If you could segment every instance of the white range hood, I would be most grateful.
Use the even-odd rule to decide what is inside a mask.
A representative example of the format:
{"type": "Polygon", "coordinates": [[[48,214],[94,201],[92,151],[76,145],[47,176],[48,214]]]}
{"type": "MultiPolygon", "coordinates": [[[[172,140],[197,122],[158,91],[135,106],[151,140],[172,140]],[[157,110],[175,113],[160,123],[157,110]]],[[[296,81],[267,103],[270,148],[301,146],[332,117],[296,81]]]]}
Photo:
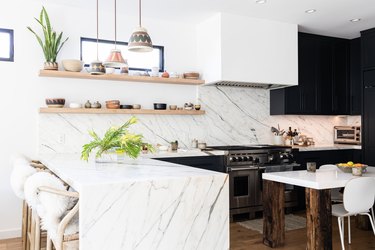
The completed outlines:
{"type": "Polygon", "coordinates": [[[242,86],[264,88],[277,88],[277,87],[298,85],[298,26],[294,24],[285,23],[242,16],[224,13],[218,13],[198,25],[197,29],[198,47],[198,61],[199,65],[202,70],[202,77],[206,80],[207,84],[212,84],[226,86],[242,86]]]}

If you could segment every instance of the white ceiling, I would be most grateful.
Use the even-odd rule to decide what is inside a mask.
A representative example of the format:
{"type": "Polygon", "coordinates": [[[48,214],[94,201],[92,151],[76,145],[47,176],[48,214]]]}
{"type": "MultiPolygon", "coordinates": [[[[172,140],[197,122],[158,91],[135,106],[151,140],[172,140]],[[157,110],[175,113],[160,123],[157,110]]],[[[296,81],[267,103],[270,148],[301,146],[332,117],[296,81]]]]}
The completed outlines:
{"type": "MultiPolygon", "coordinates": [[[[148,17],[179,21],[199,22],[209,15],[220,11],[285,22],[298,24],[300,31],[318,34],[347,38],[352,38],[359,37],[359,31],[375,27],[375,0],[267,0],[267,4],[256,4],[254,0],[143,0],[142,2],[144,19],[148,17]],[[304,12],[309,9],[316,9],[317,11],[311,15],[304,12]],[[361,18],[360,22],[352,23],[349,20],[355,18],[361,18]]],[[[118,14],[137,14],[137,0],[117,0],[118,6],[118,14]]],[[[49,0],[56,3],[80,6],[86,8],[91,7],[95,7],[95,0],[49,0]]],[[[113,10],[113,0],[99,0],[101,8],[113,10]]]]}

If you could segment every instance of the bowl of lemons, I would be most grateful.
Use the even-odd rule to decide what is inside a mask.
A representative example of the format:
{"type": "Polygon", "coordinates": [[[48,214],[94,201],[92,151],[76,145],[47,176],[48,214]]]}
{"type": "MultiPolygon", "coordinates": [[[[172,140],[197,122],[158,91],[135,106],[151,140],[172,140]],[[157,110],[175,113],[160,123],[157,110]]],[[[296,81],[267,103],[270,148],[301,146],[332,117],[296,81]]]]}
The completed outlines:
{"type": "Polygon", "coordinates": [[[350,161],[346,163],[339,163],[335,165],[343,172],[348,173],[352,173],[352,169],[355,168],[361,168],[361,172],[365,172],[367,165],[359,163],[355,163],[351,161],[350,161]]]}

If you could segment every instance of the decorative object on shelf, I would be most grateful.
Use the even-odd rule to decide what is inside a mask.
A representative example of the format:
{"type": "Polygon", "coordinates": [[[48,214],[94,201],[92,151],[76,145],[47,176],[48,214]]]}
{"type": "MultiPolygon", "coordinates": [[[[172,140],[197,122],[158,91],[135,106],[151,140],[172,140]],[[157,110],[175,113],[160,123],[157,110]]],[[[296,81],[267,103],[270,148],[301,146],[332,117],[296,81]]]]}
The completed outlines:
{"type": "Polygon", "coordinates": [[[83,106],[79,103],[70,103],[69,106],[69,108],[76,109],[80,108],[83,106]]]}
{"type": "Polygon", "coordinates": [[[129,72],[129,68],[128,64],[127,59],[124,59],[124,65],[121,67],[120,74],[128,74],[129,72]]]}
{"type": "Polygon", "coordinates": [[[177,140],[175,141],[170,143],[170,147],[172,151],[177,151],[178,149],[178,141],[177,140]]]}
{"type": "Polygon", "coordinates": [[[98,109],[102,108],[101,107],[101,104],[97,101],[95,102],[91,105],[91,108],[98,109]]]}
{"type": "Polygon", "coordinates": [[[105,73],[108,74],[113,74],[115,72],[115,68],[109,67],[105,67],[105,73]]]}
{"type": "Polygon", "coordinates": [[[112,127],[107,130],[102,139],[93,131],[89,131],[89,135],[92,137],[92,141],[87,144],[83,145],[81,156],[82,160],[88,161],[90,155],[93,150],[97,149],[96,153],[95,158],[98,159],[104,154],[108,152],[109,153],[114,151],[119,154],[124,154],[129,157],[135,159],[138,157],[143,147],[146,145],[149,151],[153,152],[153,146],[143,141],[143,137],[142,134],[138,134],[130,133],[128,129],[133,124],[137,123],[137,118],[133,116],[129,120],[119,127],[112,127]]]}
{"type": "Polygon", "coordinates": [[[199,79],[199,75],[201,75],[197,72],[185,72],[183,75],[185,79],[199,79]]]}
{"type": "Polygon", "coordinates": [[[90,101],[88,99],[84,106],[86,108],[91,108],[92,105],[90,101]]]}
{"type": "Polygon", "coordinates": [[[181,76],[176,72],[171,72],[169,77],[172,78],[178,78],[181,76]]]}
{"type": "Polygon", "coordinates": [[[133,106],[132,105],[128,105],[124,104],[126,105],[120,105],[120,109],[133,109],[133,106]]]}
{"type": "Polygon", "coordinates": [[[45,101],[46,105],[50,108],[63,108],[65,104],[65,99],[63,98],[46,98],[45,101]]]}
{"type": "Polygon", "coordinates": [[[161,76],[161,77],[165,78],[169,78],[170,77],[168,72],[166,71],[164,71],[161,76]]]}
{"type": "Polygon", "coordinates": [[[83,68],[83,62],[79,60],[75,59],[64,59],[66,60],[62,60],[62,63],[64,70],[72,72],[81,72],[83,68]]]}
{"type": "Polygon", "coordinates": [[[194,106],[195,110],[200,110],[201,109],[201,105],[199,104],[195,104],[194,106]]]}
{"type": "Polygon", "coordinates": [[[193,139],[192,142],[192,148],[198,148],[198,140],[197,139],[193,139]]]}
{"type": "Polygon", "coordinates": [[[190,103],[185,103],[184,105],[184,109],[187,110],[193,110],[194,106],[194,104],[190,103]]]}
{"type": "Polygon", "coordinates": [[[118,100],[108,100],[110,101],[106,101],[106,108],[109,109],[119,109],[120,107],[120,101],[118,100]]]}
{"type": "Polygon", "coordinates": [[[96,60],[92,61],[90,65],[91,65],[90,74],[95,75],[101,75],[105,73],[105,68],[101,61],[100,61],[98,57],[99,51],[99,10],[99,1],[97,0],[96,3],[96,60]]]}
{"type": "Polygon", "coordinates": [[[139,25],[134,31],[129,39],[128,48],[129,51],[140,52],[151,52],[153,49],[152,41],[147,31],[143,26],[142,28],[141,17],[141,0],[139,0],[139,25]]]}
{"type": "Polygon", "coordinates": [[[167,106],[167,104],[165,103],[154,103],[154,109],[157,110],[166,110],[167,106]]]}
{"type": "Polygon", "coordinates": [[[121,50],[116,48],[117,42],[117,0],[114,0],[114,17],[115,41],[115,48],[111,50],[110,54],[107,58],[107,59],[104,63],[105,66],[108,67],[114,67],[112,68],[118,67],[122,67],[125,65],[125,61],[123,57],[122,58],[121,50]]]}
{"type": "Polygon", "coordinates": [[[159,67],[152,67],[151,70],[150,76],[153,77],[158,77],[159,75],[159,67]]]}
{"type": "Polygon", "coordinates": [[[199,142],[198,144],[198,148],[202,150],[202,149],[206,149],[207,145],[207,144],[203,142],[199,142]]]}
{"type": "Polygon", "coordinates": [[[139,104],[134,104],[133,107],[133,109],[141,109],[141,105],[139,104]]]}
{"type": "Polygon", "coordinates": [[[43,29],[44,41],[31,27],[27,27],[35,36],[43,51],[45,59],[44,68],[46,70],[58,70],[58,64],[56,61],[57,56],[60,51],[62,47],[69,38],[67,37],[63,42],[62,39],[63,32],[60,32],[59,35],[54,31],[51,25],[49,17],[46,10],[43,6],[42,8],[39,19],[35,18],[35,19],[42,28],[43,29]]]}
{"type": "Polygon", "coordinates": [[[172,110],[176,110],[177,109],[177,105],[169,105],[169,109],[172,110]]]}

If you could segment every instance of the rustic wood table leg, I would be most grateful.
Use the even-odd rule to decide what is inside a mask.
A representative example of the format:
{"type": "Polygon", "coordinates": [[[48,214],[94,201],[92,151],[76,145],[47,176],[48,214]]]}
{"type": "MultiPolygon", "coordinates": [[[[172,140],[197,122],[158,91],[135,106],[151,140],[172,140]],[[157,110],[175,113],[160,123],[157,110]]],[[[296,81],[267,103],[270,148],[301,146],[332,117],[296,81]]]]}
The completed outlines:
{"type": "Polygon", "coordinates": [[[285,199],[284,194],[285,185],[282,183],[265,180],[263,180],[263,243],[268,246],[273,248],[276,247],[283,246],[285,242],[285,225],[284,202],[285,199]]]}
{"type": "Polygon", "coordinates": [[[323,190],[318,190],[314,189],[306,188],[306,207],[307,229],[307,250],[315,250],[319,249],[326,250],[332,250],[332,220],[331,197],[331,193],[329,189],[323,190]]]}

